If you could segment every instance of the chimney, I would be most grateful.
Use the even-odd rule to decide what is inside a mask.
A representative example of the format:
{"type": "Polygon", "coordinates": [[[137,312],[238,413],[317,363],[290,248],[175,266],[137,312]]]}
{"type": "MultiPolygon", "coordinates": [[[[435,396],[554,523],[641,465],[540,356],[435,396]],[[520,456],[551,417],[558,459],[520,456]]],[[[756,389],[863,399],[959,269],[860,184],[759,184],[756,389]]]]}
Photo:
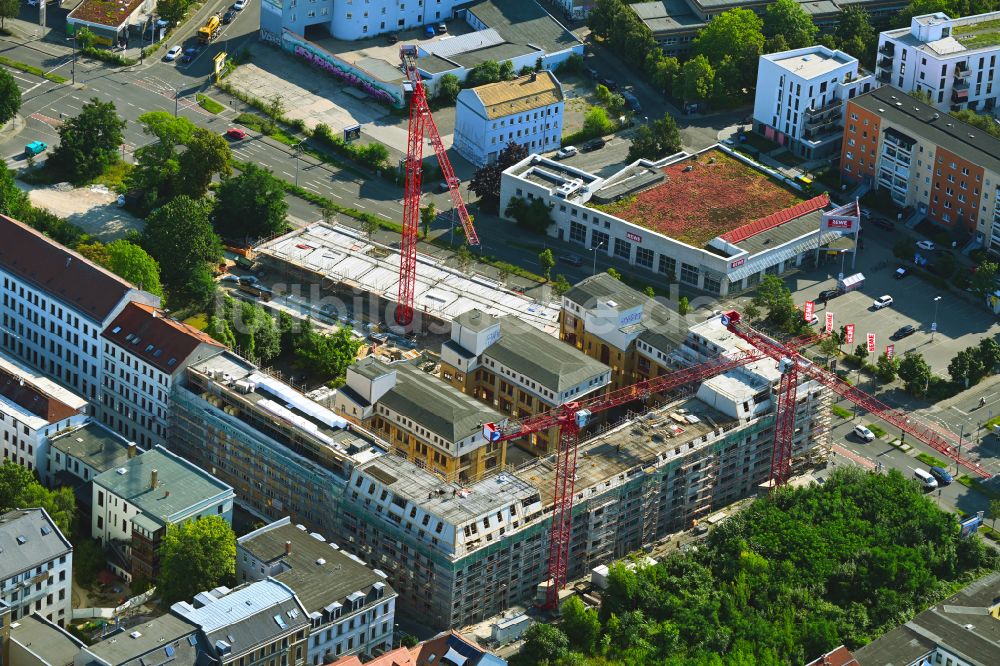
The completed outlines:
{"type": "Polygon", "coordinates": [[[530,76],[530,81],[535,82],[537,79],[537,72],[532,72],[530,76]]]}
{"type": "Polygon", "coordinates": [[[290,541],[286,541],[285,544],[285,554],[286,556],[290,556],[292,551],[292,542],[290,541]]]}
{"type": "Polygon", "coordinates": [[[150,477],[150,485],[153,490],[158,486],[158,469],[152,469],[150,477]]]}
{"type": "Polygon", "coordinates": [[[132,459],[136,456],[137,450],[137,445],[133,442],[128,443],[127,454],[128,459],[132,459]]]}

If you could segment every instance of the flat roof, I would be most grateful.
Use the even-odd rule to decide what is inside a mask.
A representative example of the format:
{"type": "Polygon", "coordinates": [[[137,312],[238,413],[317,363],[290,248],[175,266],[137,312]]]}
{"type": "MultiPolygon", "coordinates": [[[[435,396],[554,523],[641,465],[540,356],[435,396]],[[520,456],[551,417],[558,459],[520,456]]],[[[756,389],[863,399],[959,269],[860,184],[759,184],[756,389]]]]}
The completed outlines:
{"type": "MultiPolygon", "coordinates": [[[[765,173],[717,148],[711,148],[697,155],[697,159],[681,158],[657,168],[667,177],[649,188],[607,204],[585,204],[591,208],[613,215],[631,223],[697,247],[703,247],[708,241],[748,223],[789,207],[803,200],[796,192],[777,182],[765,173]]],[[[618,179],[627,175],[627,169],[608,179],[596,193],[615,184],[618,179]]]]}
{"type": "Polygon", "coordinates": [[[814,47],[807,53],[799,53],[785,57],[778,57],[782,54],[764,56],[787,71],[807,79],[822,77],[856,60],[841,51],[834,51],[820,45],[814,47]]]}
{"type": "Polygon", "coordinates": [[[892,86],[885,86],[855,98],[849,102],[881,117],[916,137],[920,137],[989,170],[1000,173],[1000,140],[986,132],[946,114],[892,86]]]}
{"type": "Polygon", "coordinates": [[[628,5],[653,33],[674,31],[682,29],[694,31],[705,25],[704,21],[693,12],[684,0],[660,0],[655,2],[643,2],[628,5]]]}
{"type": "Polygon", "coordinates": [[[263,527],[238,539],[239,547],[250,553],[256,558],[271,565],[280,562],[287,568],[273,577],[288,586],[296,595],[308,612],[321,612],[330,604],[343,601],[350,594],[360,591],[367,596],[372,587],[380,582],[385,588],[384,601],[394,594],[386,581],[386,577],[365,565],[353,556],[341,551],[335,543],[323,540],[322,535],[310,534],[302,525],[292,525],[288,517],[263,527]],[[291,542],[291,553],[286,555],[286,542],[291,542]]]}
{"type": "Polygon", "coordinates": [[[68,18],[115,28],[125,22],[144,0],[122,0],[117,2],[113,0],[85,0],[69,14],[68,18]]]}
{"type": "Polygon", "coordinates": [[[553,17],[535,0],[484,0],[465,8],[511,44],[529,45],[550,54],[581,45],[583,43],[553,17]]]}
{"type": "Polygon", "coordinates": [[[94,478],[94,482],[136,507],[148,517],[154,518],[164,525],[170,524],[173,517],[206,500],[227,494],[232,496],[234,489],[193,464],[158,446],[127,461],[117,468],[108,470],[94,478]],[[151,487],[151,475],[154,469],[157,473],[157,487],[151,487]]]}
{"type": "Polygon", "coordinates": [[[360,471],[381,482],[395,494],[419,506],[426,511],[453,525],[460,525],[507,506],[516,501],[538,497],[538,491],[533,485],[511,473],[502,473],[475,482],[470,485],[447,481],[397,454],[391,454],[359,467],[360,471]]]}
{"type": "Polygon", "coordinates": [[[67,456],[78,459],[84,464],[94,469],[99,474],[113,468],[119,467],[128,460],[129,441],[96,421],[92,420],[79,427],[67,432],[62,433],[50,439],[50,445],[67,456]]]}
{"type": "Polygon", "coordinates": [[[165,614],[138,625],[131,626],[124,632],[108,638],[89,647],[90,651],[115,666],[127,664],[141,658],[144,666],[169,663],[186,664],[195,664],[199,650],[197,643],[193,646],[187,638],[196,635],[198,626],[174,615],[165,614]],[[149,655],[156,650],[156,655],[149,655]]]}
{"type": "Polygon", "coordinates": [[[55,665],[66,664],[73,664],[76,657],[86,645],[65,631],[34,614],[30,614],[10,623],[10,639],[28,652],[39,657],[42,663],[55,665]]]}
{"type": "MultiPolygon", "coordinates": [[[[326,279],[373,293],[391,301],[396,301],[399,278],[400,250],[366,240],[361,233],[346,227],[317,223],[268,241],[254,249],[257,254],[289,263],[315,275],[317,282],[326,279]]],[[[428,255],[418,253],[414,297],[415,309],[449,322],[459,315],[475,308],[497,315],[512,314],[540,329],[553,334],[558,330],[559,309],[551,304],[541,304],[528,297],[509,290],[498,282],[477,274],[466,275],[428,255]]]]}

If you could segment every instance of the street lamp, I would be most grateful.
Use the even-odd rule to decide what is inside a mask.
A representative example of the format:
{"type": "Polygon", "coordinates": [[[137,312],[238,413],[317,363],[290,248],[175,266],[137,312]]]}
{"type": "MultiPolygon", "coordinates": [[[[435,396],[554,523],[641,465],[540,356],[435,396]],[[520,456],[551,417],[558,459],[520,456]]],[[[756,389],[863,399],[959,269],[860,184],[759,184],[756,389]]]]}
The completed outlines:
{"type": "Polygon", "coordinates": [[[296,169],[295,174],[295,186],[298,187],[299,160],[300,153],[302,149],[302,144],[306,141],[303,139],[294,146],[293,150],[295,158],[296,169]]]}
{"type": "Polygon", "coordinates": [[[72,75],[72,85],[76,86],[75,85],[75,65],[77,58],[77,36],[75,32],[71,38],[66,38],[67,42],[72,38],[73,46],[73,55],[71,67],[72,75]]]}
{"type": "Polygon", "coordinates": [[[938,296],[933,299],[935,306],[934,315],[932,323],[931,330],[932,335],[931,340],[933,342],[935,336],[937,325],[937,318],[939,301],[941,300],[942,296],[938,296]]]}
{"type": "Polygon", "coordinates": [[[593,266],[592,275],[596,275],[596,269],[597,253],[599,249],[603,246],[607,244],[607,240],[602,240],[599,244],[591,248],[591,250],[593,253],[593,266]]]}

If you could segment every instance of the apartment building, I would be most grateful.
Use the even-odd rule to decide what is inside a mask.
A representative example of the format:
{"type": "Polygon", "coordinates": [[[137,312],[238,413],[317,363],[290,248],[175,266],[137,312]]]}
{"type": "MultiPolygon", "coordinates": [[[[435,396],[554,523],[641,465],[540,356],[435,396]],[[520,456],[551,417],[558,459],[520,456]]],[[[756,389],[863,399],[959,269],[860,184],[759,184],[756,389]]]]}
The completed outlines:
{"type": "Polygon", "coordinates": [[[287,516],[323,533],[337,534],[336,505],[354,466],[383,454],[389,446],[373,434],[343,418],[228,351],[187,367],[184,382],[171,393],[172,425],[169,448],[235,488],[241,507],[268,522],[287,516]]]}
{"type": "Polygon", "coordinates": [[[876,78],[880,84],[893,86],[907,93],[919,93],[928,97],[937,110],[942,112],[969,109],[982,113],[995,112],[1000,94],[1000,71],[997,67],[997,60],[1000,55],[1000,30],[996,26],[1000,18],[1000,11],[954,19],[941,12],[912,17],[910,27],[880,33],[877,60],[876,78]]]}
{"type": "Polygon", "coordinates": [[[788,147],[795,154],[806,159],[819,159],[838,152],[842,135],[844,107],[847,100],[874,88],[874,76],[860,72],[857,59],[844,52],[818,45],[809,47],[763,55],[759,59],[753,118],[754,129],[766,137],[788,147]]]}
{"type": "Polygon", "coordinates": [[[161,309],[142,303],[129,303],[102,332],[104,378],[101,387],[101,421],[143,448],[166,444],[169,424],[169,396],[176,381],[183,376],[184,368],[223,351],[225,347],[203,332],[169,317],[161,309]]]}
{"type": "Polygon", "coordinates": [[[79,487],[87,486],[86,492],[78,494],[77,503],[90,507],[91,493],[88,485],[99,475],[111,469],[119,468],[140,451],[135,444],[126,440],[96,421],[91,420],[78,427],[63,431],[50,439],[47,464],[48,476],[41,479],[48,487],[65,486],[79,487]]]}
{"type": "Polygon", "coordinates": [[[335,411],[346,418],[370,428],[392,446],[392,451],[447,478],[463,481],[475,480],[506,465],[506,442],[489,442],[482,435],[484,423],[505,423],[506,417],[453,386],[407,362],[388,364],[369,356],[348,368],[345,386],[339,390],[335,399],[335,411]]]}
{"type": "Polygon", "coordinates": [[[232,521],[234,494],[233,488],[186,460],[158,446],[150,450],[130,458],[120,467],[103,472],[94,478],[92,490],[92,536],[118,556],[110,564],[127,580],[139,579],[151,580],[158,574],[158,547],[167,527],[208,516],[220,516],[228,522],[232,521]]]}
{"type": "Polygon", "coordinates": [[[36,614],[20,618],[12,625],[10,635],[10,659],[1,663],[13,666],[71,666],[85,644],[55,624],[36,614]]]}
{"type": "Polygon", "coordinates": [[[130,627],[127,633],[120,633],[96,643],[78,652],[73,663],[77,666],[165,666],[169,664],[190,664],[194,665],[209,664],[209,648],[198,626],[189,621],[171,614],[164,614],[130,627]]]}
{"type": "Polygon", "coordinates": [[[0,598],[0,665],[6,666],[10,666],[10,634],[11,616],[12,608],[0,598]]]}
{"type": "Polygon", "coordinates": [[[10,460],[38,474],[43,481],[48,475],[48,453],[50,440],[58,433],[78,426],[88,420],[88,404],[86,400],[59,385],[0,354],[0,422],[2,461],[10,460]]]}
{"type": "Polygon", "coordinates": [[[543,70],[513,79],[462,90],[457,97],[454,138],[454,148],[477,167],[496,162],[499,152],[511,142],[525,146],[532,154],[557,150],[561,144],[564,104],[561,84],[551,71],[543,70]]]}
{"type": "Polygon", "coordinates": [[[26,225],[9,217],[0,215],[0,309],[0,350],[35,368],[96,405],[100,399],[98,393],[103,380],[103,348],[99,335],[127,304],[134,301],[159,306],[159,297],[143,291],[26,225]]]}
{"type": "Polygon", "coordinates": [[[589,356],[610,367],[612,372],[612,388],[616,389],[665,374],[671,370],[670,357],[673,351],[685,338],[686,323],[682,317],[659,301],[644,295],[605,273],[598,273],[581,281],[563,295],[560,322],[560,338],[589,356]]]}
{"type": "Polygon", "coordinates": [[[239,538],[237,545],[237,578],[240,582],[274,580],[284,584],[295,593],[307,612],[310,623],[309,646],[309,663],[315,666],[328,663],[343,655],[360,655],[366,658],[392,648],[395,614],[395,593],[386,581],[387,575],[378,570],[370,568],[356,556],[342,551],[337,543],[325,541],[321,534],[307,532],[305,526],[294,524],[286,517],[239,538]]]}
{"type": "Polygon", "coordinates": [[[288,666],[305,666],[308,662],[308,638],[310,623],[307,611],[293,591],[285,584],[272,580],[264,580],[245,585],[232,590],[222,587],[199,593],[191,602],[183,601],[171,605],[171,613],[199,627],[208,649],[208,655],[219,666],[260,666],[273,663],[288,666]]]}
{"type": "MultiPolygon", "coordinates": [[[[602,391],[611,381],[611,369],[575,349],[513,317],[498,317],[473,309],[455,318],[452,323],[449,341],[441,347],[441,377],[456,388],[495,408],[503,415],[516,418],[530,416],[602,391]]],[[[531,435],[526,441],[516,440],[538,453],[549,453],[558,443],[555,430],[531,435]]]]}
{"type": "Polygon", "coordinates": [[[892,86],[886,86],[850,101],[848,105],[841,160],[841,176],[850,181],[867,183],[873,188],[886,190],[897,205],[912,207],[931,221],[945,228],[963,231],[979,240],[987,249],[1000,253],[1000,140],[950,116],[892,86]]]}
{"type": "Polygon", "coordinates": [[[73,547],[43,508],[15,509],[0,516],[0,601],[10,607],[10,622],[34,613],[62,627],[71,619],[72,599],[71,589],[73,547]]]}

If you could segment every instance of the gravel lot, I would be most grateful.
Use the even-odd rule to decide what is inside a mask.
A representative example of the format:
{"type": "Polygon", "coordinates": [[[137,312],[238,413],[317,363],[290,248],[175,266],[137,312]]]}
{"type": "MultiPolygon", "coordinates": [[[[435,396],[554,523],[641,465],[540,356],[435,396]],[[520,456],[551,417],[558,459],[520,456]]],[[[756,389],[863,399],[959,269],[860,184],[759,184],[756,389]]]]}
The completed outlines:
{"type": "Polygon", "coordinates": [[[121,238],[131,229],[142,230],[144,222],[117,205],[117,194],[100,185],[76,188],[66,183],[43,186],[30,185],[17,181],[17,186],[28,193],[32,205],[44,209],[80,227],[89,234],[105,242],[121,238]]]}

